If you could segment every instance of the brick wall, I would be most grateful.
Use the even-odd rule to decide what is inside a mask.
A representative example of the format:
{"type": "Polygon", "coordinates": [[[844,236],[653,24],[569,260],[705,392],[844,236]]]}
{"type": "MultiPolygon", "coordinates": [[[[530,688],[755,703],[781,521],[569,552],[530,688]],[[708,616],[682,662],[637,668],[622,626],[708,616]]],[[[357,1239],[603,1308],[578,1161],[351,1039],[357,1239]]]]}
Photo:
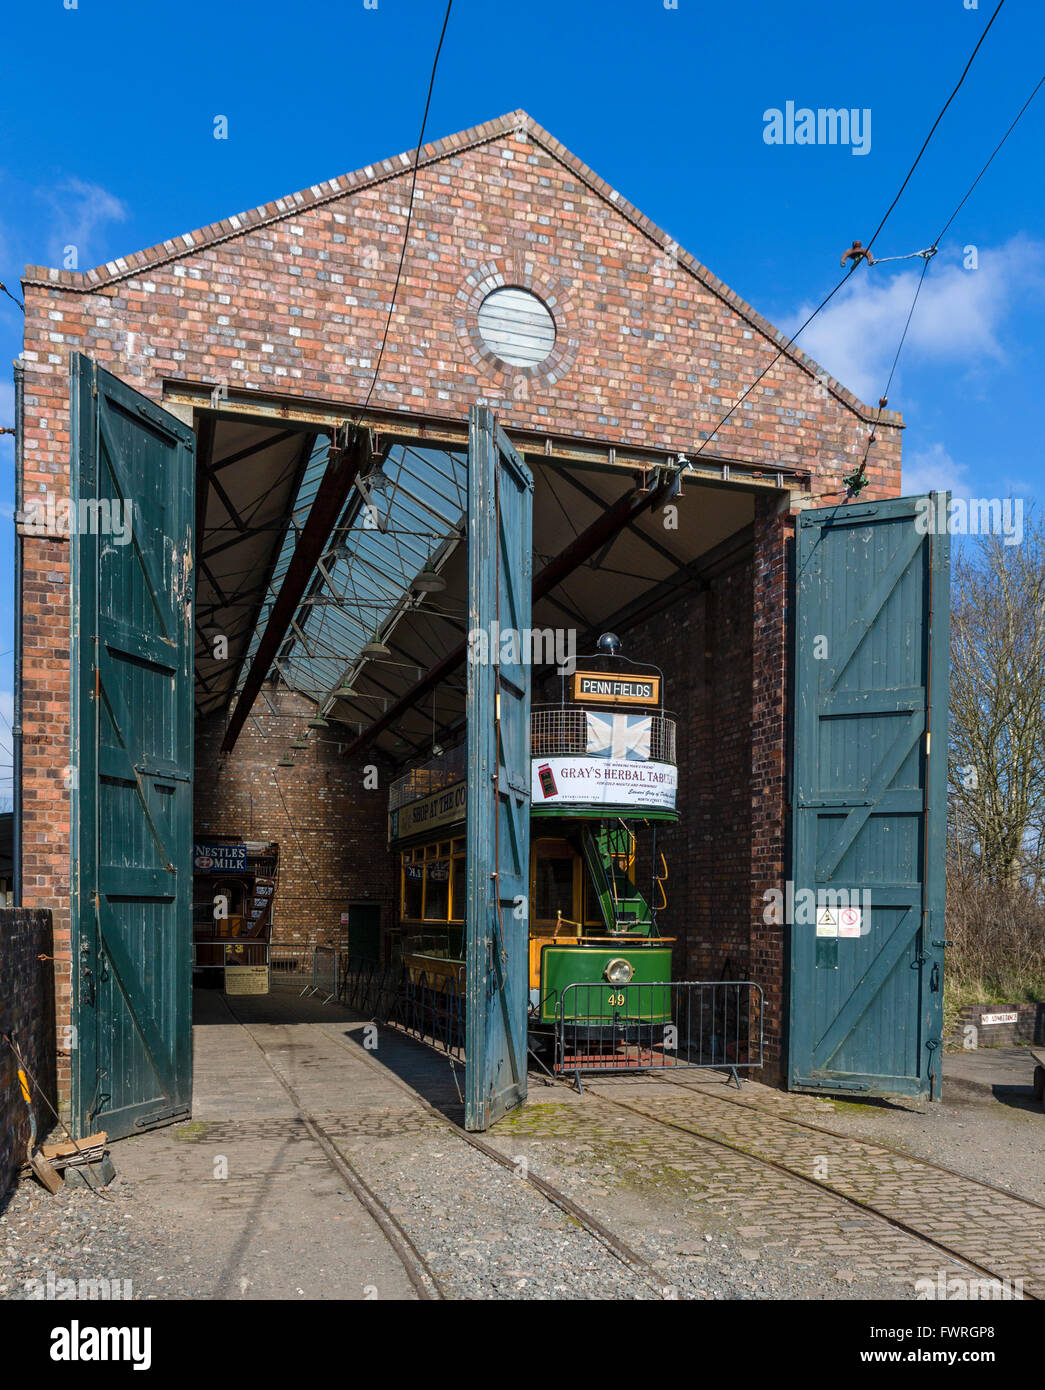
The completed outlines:
{"type": "Polygon", "coordinates": [[[965,1028],[971,1024],[976,1030],[974,1036],[978,1047],[1030,1045],[1045,1045],[1045,1002],[1012,1004],[969,1005],[960,1010],[948,1043],[964,1046],[966,1037],[965,1028]],[[1009,1023],[983,1024],[984,1016],[1013,1014],[1017,1015],[1016,1021],[1009,1023]]]}
{"type": "Polygon", "coordinates": [[[382,928],[392,925],[393,863],[386,844],[386,814],[389,774],[386,762],[369,754],[350,761],[338,756],[338,728],[307,731],[315,706],[286,688],[266,691],[258,699],[231,756],[219,761],[218,750],[224,731],[223,717],[202,722],[197,731],[194,829],[198,838],[225,833],[248,839],[276,841],[280,847],[279,885],[274,907],[273,940],[304,944],[335,943],[345,934],[339,920],[351,903],[373,902],[382,908],[382,928]],[[290,751],[296,765],[291,769],[277,766],[293,740],[308,733],[309,748],[290,751]],[[364,788],[364,768],[370,764],[377,768],[377,788],[364,788]]]}
{"type": "MultiPolygon", "coordinates": [[[[8,1034],[52,1105],[56,1103],[55,1052],[56,1047],[53,978],[49,959],[53,952],[51,914],[44,910],[0,909],[0,1033],[8,1034]]],[[[0,1039],[0,1211],[4,1195],[25,1157],[30,1128],[17,1074],[18,1064],[10,1048],[0,1039]]],[[[38,1135],[47,1135],[54,1120],[42,1099],[34,1091],[34,1105],[38,1135]]]]}
{"type": "Polygon", "coordinates": [[[777,513],[770,498],[757,500],[753,578],[753,650],[750,694],[752,714],[751,852],[750,864],[751,978],[761,985],[764,995],[765,1080],[781,1080],[786,1053],[786,926],[765,923],[766,889],[782,889],[789,874],[789,718],[791,671],[790,626],[791,567],[795,532],[794,516],[777,513]]]}

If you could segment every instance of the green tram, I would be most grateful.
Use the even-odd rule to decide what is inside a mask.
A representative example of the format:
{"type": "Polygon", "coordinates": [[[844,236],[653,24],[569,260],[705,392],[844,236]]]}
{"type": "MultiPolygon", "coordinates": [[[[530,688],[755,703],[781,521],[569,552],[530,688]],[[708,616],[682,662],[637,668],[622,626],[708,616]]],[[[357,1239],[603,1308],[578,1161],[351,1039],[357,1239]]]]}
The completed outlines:
{"type": "MultiPolygon", "coordinates": [[[[533,706],[531,713],[531,820],[529,916],[529,1013],[531,1045],[541,1047],[564,1022],[591,1046],[604,1046],[639,1034],[653,1041],[657,1030],[670,1021],[673,938],[661,935],[658,917],[667,905],[668,866],[656,843],[659,825],[677,820],[675,722],[663,709],[663,676],[657,667],[623,660],[617,636],[604,634],[595,653],[577,659],[577,669],[561,678],[559,703],[533,706]]],[[[408,976],[437,989],[460,990],[464,978],[465,842],[464,745],[432,763],[415,769],[394,784],[390,796],[389,843],[399,853],[399,952],[408,976]]]]}

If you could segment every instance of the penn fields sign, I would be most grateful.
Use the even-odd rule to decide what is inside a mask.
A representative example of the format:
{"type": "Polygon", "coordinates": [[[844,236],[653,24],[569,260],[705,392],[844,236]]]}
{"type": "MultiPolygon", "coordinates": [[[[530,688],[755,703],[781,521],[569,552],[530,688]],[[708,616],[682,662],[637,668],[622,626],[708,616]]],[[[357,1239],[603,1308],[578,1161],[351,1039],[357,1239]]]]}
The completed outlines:
{"type": "Polygon", "coordinates": [[[659,703],[660,677],[617,677],[606,673],[590,672],[575,672],[573,676],[573,699],[578,700],[609,703],[649,705],[659,703]]]}

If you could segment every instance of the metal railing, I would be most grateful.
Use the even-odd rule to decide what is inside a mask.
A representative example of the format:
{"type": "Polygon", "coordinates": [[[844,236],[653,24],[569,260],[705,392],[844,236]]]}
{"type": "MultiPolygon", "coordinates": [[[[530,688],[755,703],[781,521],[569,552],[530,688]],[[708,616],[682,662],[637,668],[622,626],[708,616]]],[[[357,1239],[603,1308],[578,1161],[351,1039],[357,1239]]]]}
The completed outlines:
{"type": "MultiPolygon", "coordinates": [[[[539,706],[531,709],[530,733],[531,739],[530,756],[534,759],[555,756],[585,756],[588,751],[587,709],[576,706],[539,706]]],[[[672,764],[676,763],[676,720],[661,714],[651,714],[649,760],[672,764]]]]}
{"type": "Polygon", "coordinates": [[[192,966],[194,970],[223,969],[227,966],[269,965],[269,942],[250,938],[224,937],[193,938],[192,949],[192,966]]]}
{"type": "Polygon", "coordinates": [[[461,781],[465,774],[465,762],[466,748],[463,743],[424,764],[411,768],[406,774],[392,782],[389,788],[388,811],[392,812],[401,806],[461,781]]]}
{"type": "Polygon", "coordinates": [[[581,1073],[639,1072],[700,1068],[727,1070],[739,1088],[738,1070],[763,1066],[763,991],[757,983],[724,981],[718,982],[628,983],[571,983],[563,988],[556,1008],[554,1071],[575,1076],[579,1090],[581,1073]]]}
{"type": "Polygon", "coordinates": [[[384,966],[372,960],[344,955],[342,958],[337,997],[339,1002],[359,1013],[370,1015],[378,1021],[387,1021],[395,1012],[403,971],[401,966],[384,966]]]}
{"type": "Polygon", "coordinates": [[[403,970],[395,1011],[390,1020],[418,1039],[463,1059],[465,1054],[465,1011],[464,964],[453,974],[431,974],[426,971],[403,970]]]}
{"type": "Polygon", "coordinates": [[[430,971],[401,965],[383,966],[373,961],[347,957],[343,959],[337,998],[347,1007],[372,1017],[377,1021],[397,1026],[412,1036],[463,1059],[465,1044],[465,1009],[464,966],[430,971]]]}
{"type": "Polygon", "coordinates": [[[311,977],[312,967],[313,949],[311,945],[294,942],[271,941],[270,946],[270,965],[273,978],[302,978],[307,974],[311,977]]]}

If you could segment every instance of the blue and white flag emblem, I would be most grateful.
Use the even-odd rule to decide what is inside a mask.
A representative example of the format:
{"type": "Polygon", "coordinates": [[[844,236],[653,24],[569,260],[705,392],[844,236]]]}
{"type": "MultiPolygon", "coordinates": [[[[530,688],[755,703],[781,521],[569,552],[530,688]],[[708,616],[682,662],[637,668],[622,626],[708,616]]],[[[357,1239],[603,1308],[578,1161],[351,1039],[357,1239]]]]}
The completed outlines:
{"type": "Polygon", "coordinates": [[[586,750],[589,755],[615,760],[645,761],[650,758],[651,717],[623,714],[603,715],[587,709],[587,735],[586,750]]]}

